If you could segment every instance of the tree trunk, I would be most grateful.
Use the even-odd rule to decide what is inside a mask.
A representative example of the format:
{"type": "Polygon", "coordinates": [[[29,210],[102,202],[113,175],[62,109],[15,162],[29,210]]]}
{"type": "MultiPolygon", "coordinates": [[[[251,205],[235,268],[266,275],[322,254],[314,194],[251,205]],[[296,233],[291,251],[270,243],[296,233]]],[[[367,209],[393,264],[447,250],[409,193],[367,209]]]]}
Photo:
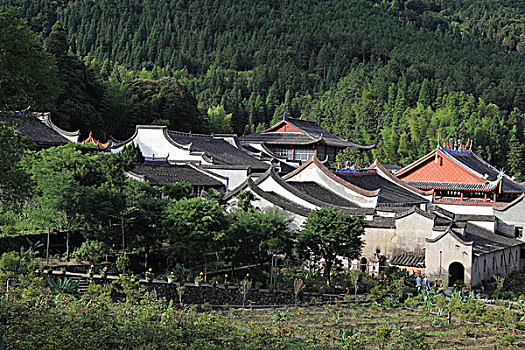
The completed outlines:
{"type": "Polygon", "coordinates": [[[70,260],[69,255],[70,257],[70,234],[69,229],[66,234],[66,260],[68,261],[70,260]]]}
{"type": "Polygon", "coordinates": [[[49,227],[47,235],[46,253],[46,264],[49,265],[49,257],[50,241],[50,233],[51,229],[49,227]]]}
{"type": "Polygon", "coordinates": [[[330,288],[331,287],[331,283],[330,274],[332,266],[332,262],[325,261],[326,265],[326,269],[325,272],[327,279],[327,284],[330,288]]]}
{"type": "Polygon", "coordinates": [[[125,251],[125,239],[124,222],[124,218],[125,217],[121,216],[121,226],[122,242],[122,248],[123,254],[125,251]]]}

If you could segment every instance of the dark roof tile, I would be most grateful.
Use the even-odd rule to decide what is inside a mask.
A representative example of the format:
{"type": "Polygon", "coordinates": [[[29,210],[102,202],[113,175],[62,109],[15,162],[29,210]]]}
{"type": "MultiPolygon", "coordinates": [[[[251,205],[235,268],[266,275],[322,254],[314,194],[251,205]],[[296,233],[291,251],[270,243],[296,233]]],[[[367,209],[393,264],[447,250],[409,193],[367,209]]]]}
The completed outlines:
{"type": "Polygon", "coordinates": [[[2,112],[0,115],[0,120],[17,129],[21,135],[29,138],[38,145],[43,147],[58,146],[67,144],[69,141],[64,137],[33,116],[23,112],[2,112]]]}
{"type": "Polygon", "coordinates": [[[390,264],[393,265],[399,266],[416,267],[425,267],[425,256],[423,255],[415,255],[411,253],[401,253],[403,254],[398,254],[394,256],[390,260],[390,264]]]}
{"type": "Polygon", "coordinates": [[[464,240],[473,242],[473,253],[478,256],[500,250],[525,244],[525,242],[499,235],[473,224],[467,224],[465,231],[464,240]]]}
{"type": "Polygon", "coordinates": [[[371,191],[380,189],[379,198],[379,204],[395,204],[399,203],[416,204],[425,203],[429,202],[425,198],[413,193],[402,187],[382,177],[374,170],[370,170],[365,173],[349,173],[335,172],[336,175],[342,179],[356,186],[366,190],[371,191]]]}
{"type": "Polygon", "coordinates": [[[290,185],[300,192],[324,202],[335,206],[342,207],[356,208],[359,206],[354,203],[321,186],[314,182],[299,182],[287,181],[286,183],[290,185]]]}
{"type": "Polygon", "coordinates": [[[214,187],[219,188],[225,186],[220,181],[188,165],[180,165],[170,164],[164,161],[147,161],[134,167],[131,171],[131,173],[143,176],[153,185],[159,185],[161,186],[184,181],[189,183],[193,186],[197,186],[214,187]]]}
{"type": "Polygon", "coordinates": [[[209,135],[203,135],[184,133],[172,131],[167,131],[172,140],[178,144],[185,145],[190,145],[190,151],[197,152],[204,152],[207,156],[213,160],[213,164],[229,166],[248,166],[257,171],[264,171],[268,169],[269,165],[253,157],[246,151],[230,144],[221,138],[215,138],[209,135]]]}

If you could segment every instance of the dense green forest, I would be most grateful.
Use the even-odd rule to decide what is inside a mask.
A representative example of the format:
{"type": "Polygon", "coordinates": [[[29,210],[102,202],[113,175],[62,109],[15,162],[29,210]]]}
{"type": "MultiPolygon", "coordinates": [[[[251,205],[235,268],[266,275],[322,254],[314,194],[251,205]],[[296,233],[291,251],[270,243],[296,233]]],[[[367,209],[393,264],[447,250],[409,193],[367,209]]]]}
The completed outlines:
{"type": "MultiPolygon", "coordinates": [[[[438,133],[447,138],[474,139],[474,151],[510,174],[520,176],[524,165],[525,83],[525,5],[519,1],[366,0],[250,1],[177,1],[155,0],[146,3],[136,0],[79,1],[49,0],[22,1],[0,0],[0,6],[18,5],[21,15],[46,42],[54,40],[62,43],[58,52],[50,44],[44,45],[56,58],[62,90],[51,109],[59,125],[69,129],[93,130],[98,137],[105,139],[110,135],[122,139],[130,136],[136,123],[162,123],[174,129],[199,132],[233,131],[240,134],[256,131],[281,118],[285,112],[290,116],[319,120],[323,126],[341,136],[363,143],[378,141],[378,148],[371,154],[360,155],[368,162],[374,157],[404,165],[434,148],[438,133]],[[226,126],[219,119],[231,120],[231,122],[226,126]]],[[[350,151],[346,157],[356,157],[350,151]]]]}

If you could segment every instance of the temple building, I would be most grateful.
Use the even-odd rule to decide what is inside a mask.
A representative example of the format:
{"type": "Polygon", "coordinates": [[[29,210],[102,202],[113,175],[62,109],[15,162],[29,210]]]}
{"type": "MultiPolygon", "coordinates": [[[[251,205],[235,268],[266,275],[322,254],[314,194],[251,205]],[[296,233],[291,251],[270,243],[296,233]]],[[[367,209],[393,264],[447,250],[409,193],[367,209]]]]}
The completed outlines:
{"type": "Polygon", "coordinates": [[[244,136],[240,138],[241,144],[251,150],[256,150],[270,156],[274,157],[295,168],[302,163],[307,161],[315,155],[319,160],[334,162],[339,151],[348,147],[355,147],[364,150],[369,150],[375,147],[375,144],[369,145],[361,145],[339,137],[334,135],[323,128],[313,121],[288,118],[285,116],[283,120],[268,129],[261,132],[244,136]]]}
{"type": "MultiPolygon", "coordinates": [[[[436,149],[415,162],[396,172],[395,176],[409,184],[422,190],[434,190],[434,203],[452,207],[460,205],[484,207],[502,207],[519,197],[525,190],[525,185],[516,182],[501,171],[490,165],[470,150],[450,150],[438,145],[436,149]]],[[[484,211],[481,207],[478,211],[484,211]]]]}

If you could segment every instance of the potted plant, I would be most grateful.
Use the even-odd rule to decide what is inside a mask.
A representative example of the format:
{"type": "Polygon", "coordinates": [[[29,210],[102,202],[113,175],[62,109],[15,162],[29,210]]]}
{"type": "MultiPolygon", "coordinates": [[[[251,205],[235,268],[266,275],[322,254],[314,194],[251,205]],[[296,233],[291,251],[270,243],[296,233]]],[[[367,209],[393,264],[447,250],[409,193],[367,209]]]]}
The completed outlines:
{"type": "Polygon", "coordinates": [[[175,279],[174,273],[173,271],[167,276],[167,280],[168,284],[170,284],[174,283],[175,279]]]}
{"type": "Polygon", "coordinates": [[[87,274],[88,272],[88,277],[91,278],[93,278],[94,272],[94,265],[90,265],[90,269],[89,267],[87,274]]]}
{"type": "Polygon", "coordinates": [[[203,281],[203,273],[201,272],[199,276],[195,277],[194,282],[196,286],[200,286],[200,285],[203,281]]]}
{"type": "Polygon", "coordinates": [[[147,281],[148,282],[152,282],[153,280],[154,275],[152,271],[152,268],[149,268],[145,273],[145,277],[147,281]]]}

